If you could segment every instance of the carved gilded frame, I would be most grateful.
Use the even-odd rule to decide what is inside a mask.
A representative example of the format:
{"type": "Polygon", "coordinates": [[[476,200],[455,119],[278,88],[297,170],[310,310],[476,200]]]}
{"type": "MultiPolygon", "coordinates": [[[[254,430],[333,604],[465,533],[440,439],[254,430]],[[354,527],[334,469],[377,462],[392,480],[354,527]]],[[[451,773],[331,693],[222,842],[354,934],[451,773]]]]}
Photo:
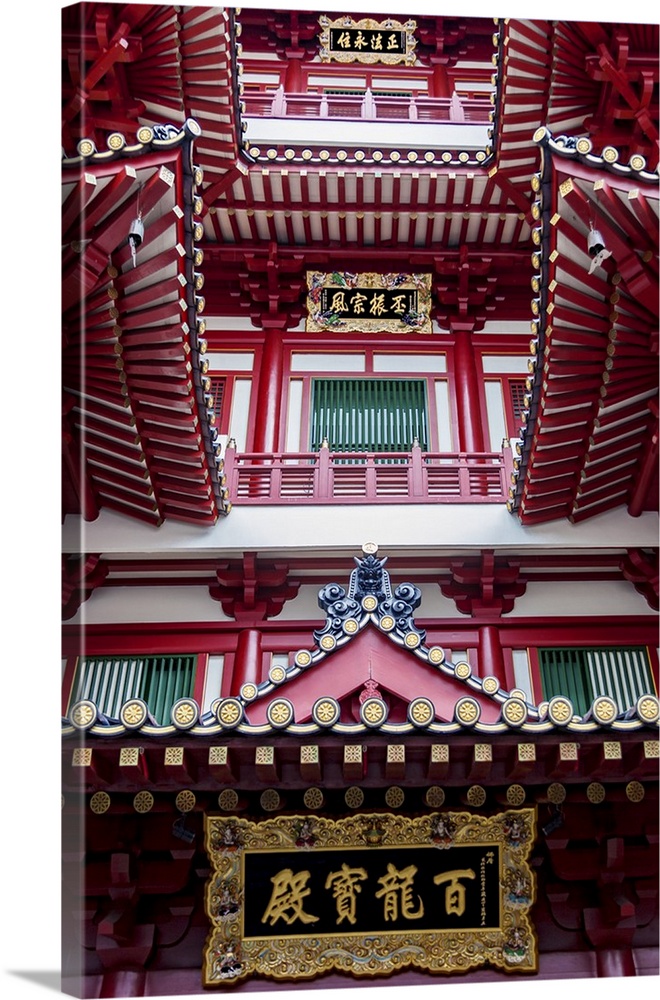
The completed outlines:
{"type": "Polygon", "coordinates": [[[307,307],[306,332],[366,332],[417,333],[430,334],[432,330],[431,310],[432,306],[432,276],[428,273],[328,272],[307,271],[307,307]],[[407,291],[417,292],[417,310],[411,313],[403,313],[399,316],[373,316],[369,314],[373,297],[386,293],[403,295],[407,291]],[[363,305],[364,315],[360,317],[350,316],[332,307],[334,300],[341,301],[342,295],[347,303],[355,293],[369,293],[366,301],[363,305]],[[331,290],[333,295],[329,309],[322,309],[323,290],[331,290]]]}
{"type": "Polygon", "coordinates": [[[381,23],[369,17],[355,21],[349,15],[332,20],[326,15],[322,15],[318,18],[321,29],[319,37],[319,55],[322,62],[353,63],[395,65],[401,63],[412,65],[416,58],[416,39],[414,35],[417,25],[415,21],[409,19],[404,23],[390,17],[381,23]],[[358,29],[382,32],[385,36],[387,32],[400,32],[404,35],[405,50],[400,52],[388,52],[387,50],[351,51],[342,52],[330,48],[330,33],[332,29],[358,29]]]}
{"type": "MultiPolygon", "coordinates": [[[[204,952],[203,981],[205,986],[229,985],[256,974],[283,980],[310,979],[334,969],[360,976],[386,975],[410,965],[436,973],[459,973],[488,964],[508,972],[534,973],[537,969],[537,939],[529,914],[535,895],[535,878],[528,861],[536,835],[536,809],[522,808],[486,817],[463,812],[434,813],[416,818],[395,814],[357,814],[336,820],[320,816],[283,816],[255,822],[236,816],[207,816],[205,821],[206,847],[213,870],[207,883],[205,901],[211,928],[204,952]],[[280,894],[285,904],[276,910],[277,880],[284,872],[259,885],[258,900],[253,900],[252,911],[263,912],[261,937],[254,933],[254,918],[250,918],[252,930],[246,935],[245,862],[289,864],[300,868],[299,854],[325,852],[318,865],[338,866],[335,857],[357,856],[380,872],[389,859],[405,853],[404,848],[413,848],[409,858],[421,865],[421,854],[442,873],[469,850],[482,856],[481,869],[471,872],[470,891],[481,895],[481,912],[485,923],[485,859],[489,857],[500,867],[489,876],[499,895],[494,904],[498,926],[437,929],[448,922],[441,910],[443,897],[446,914],[456,913],[438,887],[429,915],[432,927],[420,931],[411,919],[402,930],[360,930],[342,919],[337,894],[326,893],[325,927],[338,913],[334,932],[318,932],[305,907],[319,911],[321,899],[304,900],[312,891],[299,882],[296,902],[280,894]]],[[[410,894],[410,905],[417,905],[422,897],[410,894]]],[[[361,907],[367,895],[353,896],[361,907]]],[[[428,880],[416,888],[429,892],[428,880]]],[[[302,867],[315,863],[307,856],[302,867]]],[[[354,904],[351,924],[357,923],[354,904]]],[[[442,875],[445,884],[453,872],[442,875]]]]}

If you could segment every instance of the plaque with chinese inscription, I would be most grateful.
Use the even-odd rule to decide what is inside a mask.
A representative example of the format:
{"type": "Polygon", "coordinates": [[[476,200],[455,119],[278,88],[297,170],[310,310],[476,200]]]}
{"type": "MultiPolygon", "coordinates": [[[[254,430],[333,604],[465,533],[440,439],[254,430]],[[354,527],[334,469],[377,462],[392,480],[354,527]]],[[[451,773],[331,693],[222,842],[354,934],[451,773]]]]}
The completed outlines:
{"type": "Polygon", "coordinates": [[[357,332],[430,333],[432,329],[431,318],[431,274],[333,272],[329,273],[307,271],[307,313],[306,332],[334,331],[343,332],[357,332]]]}
{"type": "Polygon", "coordinates": [[[309,979],[333,968],[371,977],[409,966],[450,974],[487,964],[509,971],[533,972],[537,967],[537,941],[529,916],[536,887],[528,859],[536,834],[536,810],[527,808],[485,817],[464,813],[435,813],[415,818],[389,814],[360,814],[337,820],[312,815],[277,817],[257,823],[238,817],[206,817],[206,848],[214,868],[206,889],[206,909],[212,926],[204,953],[204,984],[208,986],[236,981],[257,973],[280,979],[309,979]]]}
{"type": "Polygon", "coordinates": [[[355,21],[349,15],[333,20],[326,15],[320,15],[319,22],[321,29],[319,40],[319,55],[322,62],[336,61],[342,63],[359,62],[369,64],[382,63],[388,65],[403,63],[411,65],[415,62],[416,40],[414,34],[416,22],[410,19],[404,23],[389,17],[381,23],[369,17],[355,21]]]}

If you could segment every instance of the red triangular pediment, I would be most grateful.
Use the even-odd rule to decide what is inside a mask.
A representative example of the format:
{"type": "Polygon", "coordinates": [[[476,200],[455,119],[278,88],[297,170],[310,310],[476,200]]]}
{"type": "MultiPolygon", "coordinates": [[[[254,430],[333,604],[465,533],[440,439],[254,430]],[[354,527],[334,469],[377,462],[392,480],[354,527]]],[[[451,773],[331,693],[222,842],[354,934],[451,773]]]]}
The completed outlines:
{"type": "MultiPolygon", "coordinates": [[[[441,721],[453,721],[454,707],[459,698],[469,695],[477,700],[481,707],[481,722],[495,723],[500,715],[500,705],[486,695],[455,678],[448,676],[439,669],[426,663],[411,651],[401,647],[375,628],[368,626],[343,647],[278,688],[277,694],[290,700],[294,707],[296,723],[311,720],[313,705],[318,698],[330,696],[340,701],[361,689],[368,680],[374,680],[382,692],[388,692],[407,703],[418,697],[429,698],[434,705],[437,719],[441,721]]],[[[272,696],[262,698],[248,707],[246,714],[253,725],[267,723],[266,711],[272,696]]]]}

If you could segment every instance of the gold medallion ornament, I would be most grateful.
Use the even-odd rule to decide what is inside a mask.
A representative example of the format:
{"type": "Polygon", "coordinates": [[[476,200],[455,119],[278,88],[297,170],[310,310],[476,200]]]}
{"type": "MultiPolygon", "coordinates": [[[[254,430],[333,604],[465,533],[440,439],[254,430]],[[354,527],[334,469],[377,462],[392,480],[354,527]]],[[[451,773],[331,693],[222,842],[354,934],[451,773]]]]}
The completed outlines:
{"type": "Polygon", "coordinates": [[[232,729],[239,725],[243,718],[244,711],[243,706],[239,700],[235,698],[226,698],[220,700],[216,708],[216,716],[220,724],[223,728],[232,729]]]}
{"type": "Polygon", "coordinates": [[[327,652],[332,650],[336,647],[336,642],[335,638],[331,635],[325,635],[321,640],[320,645],[323,650],[327,652]]]}
{"type": "Polygon", "coordinates": [[[612,164],[618,161],[619,155],[618,150],[614,147],[610,146],[606,146],[602,151],[601,155],[603,159],[607,164],[612,164]]]}
{"type": "Polygon", "coordinates": [[[317,700],[314,704],[312,710],[312,717],[318,726],[329,727],[339,720],[340,714],[340,708],[339,703],[334,699],[329,697],[325,697],[317,700]]]}
{"type": "Polygon", "coordinates": [[[604,801],[606,794],[604,786],[598,782],[592,782],[587,787],[586,794],[590,803],[594,804],[598,804],[604,801]]]}
{"type": "Polygon", "coordinates": [[[468,726],[474,725],[479,719],[481,710],[478,702],[472,698],[461,698],[456,703],[454,712],[456,720],[462,724],[468,726]]]}
{"type": "Polygon", "coordinates": [[[445,658],[444,650],[440,647],[435,646],[430,648],[428,654],[428,658],[431,663],[435,665],[438,665],[444,662],[445,658]]]}
{"type": "Polygon", "coordinates": [[[196,802],[196,797],[191,790],[186,789],[179,792],[176,797],[175,802],[176,808],[182,813],[188,813],[194,809],[196,802]]]}
{"type": "Polygon", "coordinates": [[[234,789],[225,789],[218,795],[218,805],[224,812],[236,810],[239,801],[239,797],[237,793],[234,789]]]}
{"type": "Polygon", "coordinates": [[[184,730],[192,728],[198,720],[199,716],[199,709],[196,702],[192,699],[188,698],[184,698],[179,700],[172,706],[171,717],[173,724],[178,728],[184,730]]]}
{"type": "Polygon", "coordinates": [[[77,150],[80,156],[84,157],[88,157],[92,155],[96,151],[96,147],[92,141],[88,139],[84,139],[79,142],[77,146],[77,150]]]}
{"type": "Polygon", "coordinates": [[[286,671],[284,667],[278,664],[276,664],[269,669],[269,680],[274,684],[280,684],[286,679],[286,671]]]}
{"type": "Polygon", "coordinates": [[[109,809],[111,801],[109,794],[104,791],[98,791],[91,796],[90,803],[90,810],[97,815],[102,815],[109,809]]]}
{"type": "Polygon", "coordinates": [[[492,676],[488,676],[482,680],[482,687],[485,692],[490,695],[494,695],[499,689],[500,685],[498,679],[492,676]]]}
{"type": "Polygon", "coordinates": [[[310,665],[312,661],[312,656],[308,650],[300,650],[295,654],[294,661],[295,665],[299,667],[304,668],[310,665]]]}
{"type": "Polygon", "coordinates": [[[280,807],[281,801],[279,793],[274,789],[270,788],[265,790],[260,797],[260,803],[261,807],[264,811],[271,812],[278,810],[280,807]]]}
{"type": "Polygon", "coordinates": [[[364,610],[368,612],[373,612],[377,608],[378,602],[376,598],[372,595],[368,595],[363,598],[361,603],[364,610]]]}
{"type": "Polygon", "coordinates": [[[324,800],[324,795],[320,788],[316,787],[310,787],[304,792],[303,800],[306,807],[311,810],[318,810],[323,806],[324,800]]]}
{"type": "Polygon", "coordinates": [[[358,622],[354,619],[348,618],[343,624],[343,629],[345,633],[349,634],[353,634],[357,631],[359,626],[358,622]]]}
{"type": "Polygon", "coordinates": [[[267,710],[267,718],[273,728],[285,728],[294,720],[294,711],[292,703],[286,699],[279,699],[270,703],[267,710]]]}
{"type": "Polygon", "coordinates": [[[526,703],[516,698],[509,698],[502,707],[502,716],[509,726],[517,727],[521,725],[526,721],[527,715],[527,708],[526,703]]]}
{"type": "Polygon", "coordinates": [[[399,786],[393,786],[388,788],[385,794],[385,800],[387,805],[391,808],[395,809],[400,808],[404,801],[405,797],[404,791],[399,786]]]}
{"type": "Polygon", "coordinates": [[[573,706],[570,700],[562,696],[558,696],[551,699],[548,706],[548,715],[553,724],[557,726],[564,726],[571,722],[573,715],[573,706]]]}
{"type": "Polygon", "coordinates": [[[224,987],[261,974],[277,980],[308,980],[333,970],[360,976],[388,975],[410,967],[432,973],[462,973],[487,964],[504,971],[530,973],[537,969],[537,941],[530,915],[536,892],[535,875],[528,860],[536,838],[536,812],[529,808],[482,816],[468,811],[431,813],[413,818],[397,811],[364,813],[358,811],[336,820],[324,816],[283,814],[253,821],[237,816],[208,816],[205,821],[205,843],[212,868],[205,895],[206,910],[211,926],[203,956],[203,985],[224,987]]]}
{"type": "Polygon", "coordinates": [[[133,807],[136,812],[140,814],[144,814],[148,812],[153,808],[154,802],[154,796],[149,791],[143,790],[135,794],[133,801],[133,807]]]}
{"type": "Polygon", "coordinates": [[[631,169],[637,172],[644,170],[646,167],[646,161],[644,157],[640,154],[634,154],[630,160],[630,164],[631,169]]]}
{"type": "Polygon", "coordinates": [[[133,730],[138,729],[143,725],[147,718],[148,710],[146,703],[140,699],[132,699],[124,703],[120,711],[120,720],[126,729],[133,730]]]}
{"type": "Polygon", "coordinates": [[[636,706],[636,711],[638,716],[643,722],[656,723],[659,717],[659,703],[657,698],[651,695],[643,695],[638,700],[636,706]]]}
{"type": "Polygon", "coordinates": [[[512,806],[520,806],[524,803],[526,796],[525,790],[519,783],[508,786],[506,794],[507,802],[512,806]]]}
{"type": "Polygon", "coordinates": [[[363,703],[360,710],[360,716],[363,723],[368,726],[375,728],[380,726],[386,721],[387,715],[387,707],[384,701],[378,698],[367,698],[363,703]]]}
{"type": "Polygon", "coordinates": [[[379,625],[385,631],[390,631],[394,628],[395,624],[394,618],[390,615],[386,615],[381,618],[379,625]]]}
{"type": "Polygon", "coordinates": [[[416,648],[420,643],[420,636],[412,632],[407,634],[404,641],[406,646],[409,648],[416,648]]]}
{"type": "Polygon", "coordinates": [[[258,693],[258,690],[255,684],[249,682],[242,685],[240,691],[240,695],[247,703],[255,699],[258,693]]]}
{"type": "Polygon", "coordinates": [[[483,806],[486,800],[486,791],[481,785],[472,785],[467,792],[467,800],[469,805],[479,808],[479,807],[483,806]]]}
{"type": "Polygon", "coordinates": [[[143,144],[147,144],[151,142],[154,135],[153,131],[150,127],[146,126],[142,126],[137,133],[137,138],[139,142],[143,144]]]}
{"type": "Polygon", "coordinates": [[[630,781],[626,786],[626,795],[629,800],[634,803],[637,803],[642,801],[645,795],[645,790],[643,785],[638,781],[630,781]]]}
{"type": "Polygon", "coordinates": [[[107,147],[113,151],[119,151],[125,146],[126,140],[123,134],[119,133],[112,133],[107,139],[107,147]]]}
{"type": "Polygon", "coordinates": [[[599,696],[594,701],[592,707],[593,715],[597,722],[603,725],[610,724],[616,720],[618,712],[617,706],[612,698],[605,696],[599,696]]]}
{"type": "Polygon", "coordinates": [[[548,800],[555,805],[559,805],[565,801],[566,797],[566,789],[564,785],[555,781],[554,783],[550,784],[547,791],[548,800]]]}
{"type": "Polygon", "coordinates": [[[351,786],[346,791],[344,797],[345,803],[349,808],[354,809],[361,807],[364,801],[364,792],[357,786],[351,786]]]}
{"type": "Polygon", "coordinates": [[[435,809],[442,807],[445,801],[445,792],[440,786],[432,786],[427,789],[424,797],[426,805],[435,809]]]}
{"type": "Polygon", "coordinates": [[[471,675],[472,671],[470,664],[464,661],[462,661],[455,665],[455,675],[460,679],[464,680],[468,679],[471,675]]]}
{"type": "Polygon", "coordinates": [[[92,701],[84,700],[75,704],[70,713],[70,721],[75,728],[81,730],[87,730],[94,724],[97,718],[97,710],[95,705],[92,701]]]}
{"type": "Polygon", "coordinates": [[[428,725],[433,721],[435,713],[433,704],[429,699],[423,698],[416,698],[408,705],[408,717],[410,722],[414,725],[420,727],[424,727],[428,725]]]}

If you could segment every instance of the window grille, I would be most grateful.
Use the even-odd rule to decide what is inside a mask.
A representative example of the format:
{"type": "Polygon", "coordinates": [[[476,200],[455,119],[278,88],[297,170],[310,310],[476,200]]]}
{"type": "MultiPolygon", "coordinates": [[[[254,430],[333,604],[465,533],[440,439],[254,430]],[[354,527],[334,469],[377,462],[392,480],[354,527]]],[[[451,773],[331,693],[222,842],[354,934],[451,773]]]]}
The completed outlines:
{"type": "Polygon", "coordinates": [[[526,390],[526,384],[524,380],[509,380],[509,388],[513,415],[516,420],[520,420],[524,407],[524,397],[526,390]]]}
{"type": "Polygon", "coordinates": [[[150,713],[159,725],[169,724],[172,705],[181,697],[191,697],[194,690],[195,668],[197,656],[122,657],[98,657],[80,659],[72,689],[71,704],[84,699],[93,701],[101,713],[111,718],[118,718],[121,706],[132,698],[141,698],[147,703],[150,713]]]}
{"type": "Polygon", "coordinates": [[[620,712],[631,708],[642,694],[655,691],[647,650],[643,647],[610,648],[559,648],[538,650],[543,696],[547,700],[557,695],[563,695],[571,699],[577,713],[584,715],[598,695],[607,695],[615,701],[620,712]]]}
{"type": "Polygon", "coordinates": [[[312,385],[310,446],[312,451],[319,451],[324,437],[333,451],[410,452],[415,437],[423,450],[428,450],[428,423],[425,380],[411,379],[314,379],[312,385]]]}
{"type": "Polygon", "coordinates": [[[226,379],[217,377],[211,377],[211,381],[212,411],[215,415],[216,419],[216,427],[219,427],[222,413],[222,408],[225,395],[226,385],[226,379]]]}

